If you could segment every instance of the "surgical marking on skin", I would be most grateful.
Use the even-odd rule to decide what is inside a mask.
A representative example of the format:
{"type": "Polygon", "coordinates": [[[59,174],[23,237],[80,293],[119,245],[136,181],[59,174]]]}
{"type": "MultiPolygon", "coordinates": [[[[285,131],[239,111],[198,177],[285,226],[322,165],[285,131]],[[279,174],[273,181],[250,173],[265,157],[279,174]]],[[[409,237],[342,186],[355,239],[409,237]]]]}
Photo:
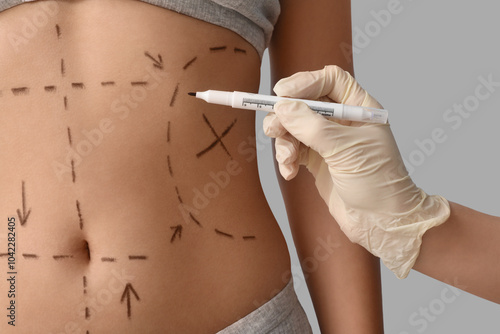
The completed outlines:
{"type": "Polygon", "coordinates": [[[179,202],[182,204],[183,204],[183,201],[180,195],[180,194],[179,190],[177,186],[175,186],[175,188],[179,202]]]}
{"type": "Polygon", "coordinates": [[[173,173],[171,165],[170,156],[169,154],[167,157],[167,159],[168,167],[170,176],[173,177],[173,173]]]}
{"type": "Polygon", "coordinates": [[[177,96],[178,94],[179,87],[179,83],[177,83],[177,84],[174,91],[173,95],[170,102],[170,107],[173,107],[177,96]]]}
{"type": "Polygon", "coordinates": [[[139,255],[129,255],[129,260],[146,260],[147,258],[147,256],[139,255]]]}
{"type": "Polygon", "coordinates": [[[83,280],[84,294],[87,294],[87,289],[86,291],[87,285],[87,281],[86,276],[83,276],[83,280]]]}
{"type": "Polygon", "coordinates": [[[58,260],[70,258],[73,258],[73,255],[54,255],[53,258],[54,260],[58,260]]]}
{"type": "Polygon", "coordinates": [[[257,238],[254,236],[243,236],[243,238],[242,236],[243,240],[253,240],[257,238]]]}
{"type": "Polygon", "coordinates": [[[90,249],[87,241],[85,241],[85,248],[87,252],[87,254],[89,261],[91,260],[90,249]]]}
{"type": "MultiPolygon", "coordinates": [[[[81,231],[83,229],[83,225],[84,221],[82,215],[79,201],[77,199],[76,202],[76,206],[78,214],[79,220],[79,225],[81,231]]],[[[88,243],[87,246],[88,248],[88,243]]],[[[89,256],[90,258],[90,255],[89,256]]]]}
{"type": "Polygon", "coordinates": [[[11,90],[12,92],[15,96],[22,95],[28,95],[29,93],[29,88],[27,87],[20,87],[16,88],[12,88],[11,90]]]}
{"type": "Polygon", "coordinates": [[[68,101],[67,96],[64,96],[64,106],[65,110],[68,110],[68,101]]]}
{"type": "Polygon", "coordinates": [[[22,226],[26,223],[31,212],[31,207],[27,212],[26,209],[26,202],[25,187],[25,183],[26,182],[22,181],[22,213],[20,209],[17,209],[18,218],[19,218],[21,226],[22,226]]]}
{"type": "MultiPolygon", "coordinates": [[[[83,291],[84,297],[87,293],[87,278],[84,274],[83,279],[83,291]]],[[[89,309],[86,305],[85,310],[85,319],[89,319],[90,318],[90,314],[89,309]]],[[[87,244],[88,246],[88,243],[87,244]]],[[[88,334],[88,331],[87,332],[88,334]]]]}
{"type": "Polygon", "coordinates": [[[234,51],[234,53],[241,53],[245,54],[247,53],[245,49],[237,48],[235,46],[234,51]]]}
{"type": "Polygon", "coordinates": [[[172,244],[176,237],[177,236],[180,241],[182,233],[183,226],[181,225],[177,225],[175,226],[174,226],[169,227],[173,230],[175,230],[171,238],[170,242],[171,242],[172,244]]]}
{"type": "Polygon", "coordinates": [[[65,74],[65,64],[64,59],[61,59],[61,64],[60,66],[61,74],[64,78],[65,74]]]}
{"type": "Polygon", "coordinates": [[[72,140],[71,131],[70,127],[67,127],[68,137],[70,146],[72,146],[72,140]]]}
{"type": "Polygon", "coordinates": [[[104,81],[106,82],[101,82],[101,85],[104,86],[114,86],[115,84],[115,82],[113,81],[104,81]]]}
{"type": "Polygon", "coordinates": [[[130,283],[127,283],[125,287],[124,291],[120,300],[120,303],[124,303],[123,302],[126,296],[127,302],[127,315],[130,320],[131,318],[131,302],[130,293],[131,291],[134,295],[137,301],[140,301],[140,299],[137,293],[134,289],[130,283]]]}
{"type": "Polygon", "coordinates": [[[56,24],[56,31],[58,39],[62,38],[61,37],[61,30],[58,24],[56,24]]]}
{"type": "Polygon", "coordinates": [[[34,254],[31,254],[23,253],[22,256],[27,259],[38,259],[38,255],[34,254]]]}
{"type": "Polygon", "coordinates": [[[206,123],[209,127],[216,138],[217,139],[213,142],[207,147],[195,155],[199,158],[206,153],[212,149],[218,144],[222,145],[221,146],[231,159],[233,158],[222,141],[222,138],[226,136],[235,124],[237,120],[238,119],[234,119],[232,123],[224,130],[220,136],[217,133],[209,121],[205,114],[203,114],[203,117],[206,123]]]}
{"type": "Polygon", "coordinates": [[[44,89],[46,92],[56,92],[57,88],[56,86],[52,85],[50,86],[45,86],[44,89]]]}
{"type": "Polygon", "coordinates": [[[193,216],[191,212],[190,211],[189,215],[192,220],[199,226],[202,227],[201,223],[193,216]]]}
{"type": "Polygon", "coordinates": [[[102,257],[101,260],[103,262],[116,262],[116,258],[106,257],[102,257]]]}
{"type": "Polygon", "coordinates": [[[172,122],[168,121],[167,130],[167,143],[170,143],[170,137],[171,127],[171,123],[172,122]]]}
{"type": "Polygon", "coordinates": [[[145,56],[149,58],[153,61],[153,66],[159,69],[163,69],[163,60],[161,55],[159,54],[158,53],[158,58],[159,60],[156,59],[147,52],[144,52],[145,56]]]}
{"type": "Polygon", "coordinates": [[[210,47],[210,51],[213,52],[225,51],[227,48],[227,46],[220,46],[218,47],[210,47]]]}
{"type": "Polygon", "coordinates": [[[214,229],[214,230],[216,234],[230,238],[234,238],[234,236],[230,234],[224,232],[217,229],[214,229]]]}
{"type": "Polygon", "coordinates": [[[76,179],[75,166],[73,158],[71,161],[72,171],[72,182],[75,183],[76,183],[76,179]]]}
{"type": "Polygon", "coordinates": [[[71,86],[72,84],[72,88],[77,89],[85,89],[85,87],[83,83],[72,83],[71,86]]]}
{"type": "Polygon", "coordinates": [[[135,86],[147,86],[148,84],[148,82],[146,81],[135,81],[130,83],[132,84],[130,85],[135,86]]]}
{"type": "Polygon", "coordinates": [[[189,61],[183,66],[183,70],[185,70],[194,63],[197,59],[197,57],[195,57],[189,61]]]}

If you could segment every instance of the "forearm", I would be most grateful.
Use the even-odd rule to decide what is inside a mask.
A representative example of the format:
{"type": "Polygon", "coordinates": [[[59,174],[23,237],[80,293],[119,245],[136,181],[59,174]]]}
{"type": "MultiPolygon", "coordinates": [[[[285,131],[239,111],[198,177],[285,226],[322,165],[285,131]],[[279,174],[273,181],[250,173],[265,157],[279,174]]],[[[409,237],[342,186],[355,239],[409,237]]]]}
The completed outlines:
{"type": "Polygon", "coordinates": [[[306,169],[302,168],[297,177],[289,182],[279,177],[285,200],[290,224],[295,244],[316,312],[322,333],[343,333],[370,334],[383,333],[382,304],[379,260],[370,254],[363,248],[349,241],[329,212],[327,207],[315,188],[313,178],[306,169]]]}
{"type": "Polygon", "coordinates": [[[500,304],[500,267],[499,263],[500,253],[500,218],[484,214],[458,204],[450,202],[451,214],[447,221],[441,225],[433,228],[425,233],[419,256],[413,268],[418,271],[434,278],[452,285],[478,296],[500,304]]]}
{"type": "MultiPolygon", "coordinates": [[[[315,187],[312,175],[303,166],[296,178],[291,181],[286,181],[278,175],[287,208],[288,216],[294,240],[311,295],[322,333],[365,333],[374,334],[383,333],[382,305],[379,261],[361,247],[350,242],[340,229],[315,187]]],[[[335,64],[352,73],[352,54],[344,54],[341,47],[351,45],[350,0],[319,0],[312,2],[300,0],[281,0],[282,12],[274,33],[270,49],[272,76],[272,85],[282,78],[298,72],[320,69],[327,65],[335,64]]]]}

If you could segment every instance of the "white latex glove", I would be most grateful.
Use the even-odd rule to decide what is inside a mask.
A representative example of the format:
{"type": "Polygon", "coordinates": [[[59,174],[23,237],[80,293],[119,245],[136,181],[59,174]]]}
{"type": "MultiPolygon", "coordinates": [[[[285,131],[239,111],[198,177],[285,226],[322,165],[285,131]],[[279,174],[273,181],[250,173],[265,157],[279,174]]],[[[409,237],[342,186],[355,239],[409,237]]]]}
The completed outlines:
{"type": "MultiPolygon", "coordinates": [[[[359,244],[376,256],[380,257],[386,266],[395,273],[398,278],[405,278],[418,257],[423,235],[428,229],[441,224],[448,219],[450,212],[448,201],[440,196],[429,196],[414,184],[407,172],[390,128],[389,124],[354,123],[348,126],[331,121],[315,113],[302,102],[282,101],[275,105],[275,114],[269,114],[264,121],[264,131],[268,136],[276,138],[276,154],[281,174],[288,180],[297,174],[299,164],[305,165],[315,178],[316,187],[343,231],[351,241],[359,244]]],[[[328,99],[340,103],[378,108],[383,108],[349,74],[336,66],[328,66],[319,71],[298,73],[277,83],[274,90],[278,96],[307,99],[328,99]]]]}

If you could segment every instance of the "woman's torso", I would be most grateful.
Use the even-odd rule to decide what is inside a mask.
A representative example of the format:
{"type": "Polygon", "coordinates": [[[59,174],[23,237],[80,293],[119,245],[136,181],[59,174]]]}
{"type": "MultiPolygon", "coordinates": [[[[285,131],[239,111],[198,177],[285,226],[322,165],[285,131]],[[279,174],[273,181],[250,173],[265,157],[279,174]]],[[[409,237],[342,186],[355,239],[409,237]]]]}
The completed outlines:
{"type": "MultiPolygon", "coordinates": [[[[170,11],[133,0],[81,0],[77,1],[42,1],[16,7],[0,14],[0,180],[1,254],[6,254],[9,216],[16,219],[16,328],[7,325],[5,318],[0,324],[1,333],[208,333],[217,331],[249,313],[286,285],[289,261],[285,243],[260,187],[256,162],[253,113],[208,104],[188,96],[188,92],[210,89],[257,91],[259,79],[259,56],[252,46],[233,32],[170,11]]],[[[3,309],[11,301],[6,297],[10,284],[4,278],[0,282],[0,301],[3,309]]],[[[2,276],[7,276],[8,256],[1,255],[2,276]]]]}

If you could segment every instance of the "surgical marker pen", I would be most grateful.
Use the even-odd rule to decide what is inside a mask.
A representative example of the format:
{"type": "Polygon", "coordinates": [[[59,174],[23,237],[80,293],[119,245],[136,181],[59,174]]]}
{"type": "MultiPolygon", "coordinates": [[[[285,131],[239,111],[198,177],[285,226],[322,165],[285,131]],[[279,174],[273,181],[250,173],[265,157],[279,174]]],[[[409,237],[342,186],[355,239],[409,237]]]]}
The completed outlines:
{"type": "Polygon", "coordinates": [[[359,106],[353,106],[335,103],[307,100],[280,97],[240,92],[231,92],[212,90],[208,90],[204,92],[188,93],[190,95],[204,100],[209,103],[230,106],[234,108],[256,110],[261,110],[269,112],[274,112],[274,106],[278,101],[283,100],[301,101],[307,104],[315,112],[328,118],[363,122],[380,123],[387,123],[388,113],[386,110],[359,106]]]}

